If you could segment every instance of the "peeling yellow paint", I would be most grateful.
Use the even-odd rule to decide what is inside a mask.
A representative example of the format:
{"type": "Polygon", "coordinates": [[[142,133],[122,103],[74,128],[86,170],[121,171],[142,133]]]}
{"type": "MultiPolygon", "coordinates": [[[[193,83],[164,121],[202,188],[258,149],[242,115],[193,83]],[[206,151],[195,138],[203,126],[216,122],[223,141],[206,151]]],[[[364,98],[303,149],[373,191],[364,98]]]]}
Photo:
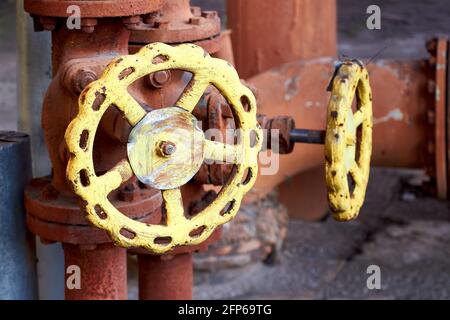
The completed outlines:
{"type": "Polygon", "coordinates": [[[373,125],[372,114],[372,100],[368,74],[367,70],[354,61],[345,61],[340,67],[338,72],[332,83],[332,92],[328,107],[327,124],[325,146],[327,193],[330,206],[334,218],[339,221],[347,221],[356,218],[363,203],[369,176],[372,145],[372,129],[373,125]],[[353,114],[352,104],[355,94],[358,98],[357,111],[353,114]],[[350,176],[355,185],[352,191],[349,181],[350,176]],[[356,134],[360,127],[360,135],[356,134]]]}

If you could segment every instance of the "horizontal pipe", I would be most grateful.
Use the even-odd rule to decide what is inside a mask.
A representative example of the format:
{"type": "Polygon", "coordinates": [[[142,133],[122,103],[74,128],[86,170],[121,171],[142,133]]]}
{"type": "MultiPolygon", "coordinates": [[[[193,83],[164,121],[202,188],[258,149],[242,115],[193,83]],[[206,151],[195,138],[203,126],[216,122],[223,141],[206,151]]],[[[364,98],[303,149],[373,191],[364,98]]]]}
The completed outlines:
{"type": "MultiPolygon", "coordinates": [[[[421,61],[398,62],[381,60],[368,66],[373,97],[373,119],[374,123],[372,165],[377,166],[411,168],[423,168],[425,164],[427,113],[428,82],[425,64],[421,61]]],[[[287,63],[248,79],[247,82],[258,89],[258,113],[271,117],[285,115],[293,117],[298,127],[306,127],[315,130],[324,130],[326,126],[327,107],[330,95],[326,90],[334,70],[334,58],[320,58],[313,60],[287,63]]],[[[264,175],[260,173],[255,185],[253,196],[247,197],[250,202],[266,194],[287,178],[315,167],[324,165],[324,146],[311,144],[296,145],[292,154],[280,155],[277,174],[264,175]]]]}
{"type": "Polygon", "coordinates": [[[336,0],[263,0],[227,0],[227,27],[233,31],[231,35],[235,57],[236,66],[240,76],[244,78],[248,78],[270,69],[282,63],[304,59],[310,59],[318,57],[336,55],[337,29],[336,0]]]}
{"type": "Polygon", "coordinates": [[[299,129],[295,129],[290,132],[290,138],[291,142],[299,143],[316,144],[324,144],[325,142],[325,135],[326,131],[322,130],[315,130],[299,129]]]}

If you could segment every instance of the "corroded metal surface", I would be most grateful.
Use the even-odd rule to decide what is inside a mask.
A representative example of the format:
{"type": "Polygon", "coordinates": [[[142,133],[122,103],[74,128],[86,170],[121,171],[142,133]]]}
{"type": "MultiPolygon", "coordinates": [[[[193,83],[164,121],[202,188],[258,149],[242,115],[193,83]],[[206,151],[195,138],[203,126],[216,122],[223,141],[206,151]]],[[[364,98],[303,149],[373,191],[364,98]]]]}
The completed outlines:
{"type": "Polygon", "coordinates": [[[189,7],[189,0],[168,0],[158,16],[147,19],[133,27],[130,42],[135,43],[140,43],[163,42],[169,44],[176,44],[188,42],[192,42],[209,39],[220,35],[221,28],[220,19],[216,11],[203,11],[197,7],[189,7]]]}
{"type": "Polygon", "coordinates": [[[268,140],[263,144],[269,149],[280,154],[288,154],[292,152],[294,148],[295,144],[291,136],[292,131],[295,129],[295,121],[292,117],[288,116],[277,116],[273,118],[268,118],[261,115],[257,118],[260,124],[267,132],[265,139],[268,140]],[[274,140],[272,136],[276,134],[278,137],[278,141],[274,140]],[[277,145],[272,145],[273,141],[277,141],[277,145]]]}
{"type": "MultiPolygon", "coordinates": [[[[201,102],[194,111],[194,113],[197,118],[202,119],[202,130],[212,132],[216,141],[225,142],[223,138],[227,136],[227,130],[234,129],[233,116],[230,108],[225,98],[220,93],[217,89],[211,88],[211,91],[205,95],[201,102]],[[220,132],[220,135],[216,134],[220,132]]],[[[204,163],[194,178],[196,182],[203,184],[210,184],[218,186],[225,184],[229,177],[233,168],[232,164],[211,163],[209,164],[204,163]]]]}
{"type": "Polygon", "coordinates": [[[447,44],[447,63],[446,61],[447,69],[446,85],[445,87],[447,99],[446,107],[446,111],[447,117],[446,115],[447,133],[446,132],[447,140],[447,146],[446,150],[447,154],[447,199],[450,199],[450,41],[448,41],[447,44]]]}
{"type": "Polygon", "coordinates": [[[155,253],[165,253],[177,245],[201,243],[214,231],[216,227],[231,220],[236,214],[243,196],[254,184],[257,174],[257,155],[262,145],[262,133],[256,121],[256,102],[252,92],[242,84],[234,68],[225,61],[208,57],[202,48],[192,45],[182,45],[173,47],[160,43],[145,46],[138,54],[117,58],[109,65],[100,79],[88,85],[80,97],[80,112],[68,127],[65,137],[71,157],[67,167],[67,177],[76,193],[86,202],[85,209],[91,222],[98,227],[107,230],[117,244],[127,247],[143,247],[155,253]],[[108,194],[134,175],[132,169],[127,159],[122,160],[112,169],[103,175],[97,176],[92,163],[93,135],[104,112],[113,104],[121,111],[132,127],[137,125],[146,114],[145,110],[132,98],[127,89],[135,80],[151,73],[169,69],[180,69],[191,72],[195,75],[175,105],[191,112],[208,86],[212,85],[219,89],[233,107],[237,126],[241,131],[239,144],[231,145],[205,140],[205,159],[220,161],[231,161],[237,165],[235,173],[213,202],[201,212],[189,219],[185,219],[180,189],[162,190],[166,211],[166,225],[148,225],[139,223],[128,218],[118,211],[107,198],[108,194]],[[256,142],[252,147],[249,139],[251,130],[256,133],[256,142]],[[162,57],[163,62],[154,62],[156,57],[162,57]]]}
{"type": "MultiPolygon", "coordinates": [[[[149,37],[165,37],[165,40],[194,42],[212,54],[219,51],[222,45],[220,35],[220,20],[215,12],[204,12],[199,8],[190,8],[187,0],[172,0],[88,1],[26,0],[26,6],[34,21],[35,31],[47,30],[52,31],[52,42],[53,80],[46,94],[43,109],[43,126],[46,142],[52,162],[53,172],[51,179],[35,180],[27,189],[26,198],[28,227],[39,236],[44,243],[59,241],[64,242],[66,260],[92,271],[91,288],[82,287],[81,291],[65,296],[69,299],[123,298],[127,290],[122,281],[125,263],[114,250],[103,256],[101,245],[111,242],[105,231],[92,227],[85,218],[85,212],[79,208],[77,201],[66,181],[65,172],[69,155],[64,138],[65,130],[78,111],[78,98],[82,90],[101,75],[108,62],[116,56],[134,52],[144,44],[130,41],[130,31],[143,27],[144,31],[138,35],[144,36],[146,30],[149,37]],[[66,29],[67,8],[74,4],[81,8],[81,31],[66,29]],[[113,278],[122,284],[117,286],[108,282],[113,278]],[[82,245],[70,247],[69,243],[82,245]]],[[[95,134],[95,146],[93,162],[96,171],[100,174],[108,170],[120,159],[126,157],[126,143],[131,127],[118,110],[111,108],[104,115],[95,134]]],[[[107,196],[112,204],[131,219],[145,223],[158,224],[161,220],[161,192],[144,185],[133,177],[107,196]]],[[[130,86],[130,94],[148,111],[173,105],[190,79],[189,72],[171,70],[166,73],[156,73],[139,79],[130,86]]],[[[203,249],[218,239],[221,229],[217,228],[203,243],[193,246],[178,246],[171,254],[187,253],[203,249]]],[[[187,195],[184,205],[187,211],[192,203],[204,193],[202,184],[190,183],[181,190],[187,195]]],[[[145,44],[163,39],[145,39],[145,44]]]]}
{"type": "Polygon", "coordinates": [[[447,199],[448,191],[447,170],[448,172],[447,153],[447,143],[448,143],[446,135],[447,117],[447,84],[448,40],[446,37],[442,37],[435,40],[435,70],[434,107],[434,139],[435,171],[437,196],[441,199],[447,199]]]}
{"type": "Polygon", "coordinates": [[[192,253],[184,253],[184,254],[156,256],[154,255],[138,255],[139,275],[139,300],[185,300],[192,299],[193,274],[192,259],[192,253]]]}
{"type": "MultiPolygon", "coordinates": [[[[87,83],[83,81],[85,71],[92,72],[96,77],[100,76],[107,64],[115,55],[126,54],[128,50],[128,39],[129,33],[122,25],[111,22],[100,25],[92,35],[80,32],[75,32],[62,28],[54,31],[52,37],[54,42],[52,47],[53,79],[44,97],[42,111],[42,126],[46,145],[52,165],[52,184],[59,192],[67,194],[73,193],[67,183],[65,172],[68,156],[64,136],[66,128],[78,111],[78,84],[75,88],[72,84],[87,83]],[[79,74],[83,77],[78,79],[79,74]]],[[[109,131],[120,133],[118,129],[123,122],[104,117],[108,122],[101,126],[102,130],[97,130],[97,143],[94,155],[94,163],[98,171],[104,171],[111,167],[116,160],[126,155],[126,148],[114,143],[114,139],[110,137],[109,131]],[[110,130],[103,129],[109,126],[110,130]]]]}
{"type": "Polygon", "coordinates": [[[372,150],[372,129],[373,125],[372,112],[372,95],[367,70],[358,61],[345,61],[340,65],[332,82],[332,91],[327,113],[327,122],[325,142],[325,167],[329,201],[331,210],[335,219],[341,221],[347,221],[356,218],[364,201],[370,170],[370,161],[372,150]],[[355,95],[357,104],[355,112],[351,109],[355,95]],[[354,186],[349,181],[349,175],[352,179],[354,186]]]}
{"type": "MultiPolygon", "coordinates": [[[[65,299],[70,300],[123,300],[127,299],[127,279],[126,250],[115,246],[111,243],[90,246],[84,246],[69,244],[63,244],[65,254],[64,261],[66,269],[70,266],[78,266],[81,273],[80,276],[80,289],[71,289],[66,284],[65,289],[65,299]]],[[[68,278],[75,274],[71,271],[66,273],[66,279],[67,283],[71,283],[71,279],[68,278]]]]}
{"type": "MultiPolygon", "coordinates": [[[[48,242],[62,242],[76,244],[84,244],[105,243],[112,242],[104,231],[94,228],[88,222],[85,217],[85,213],[80,210],[78,199],[75,195],[70,196],[61,194],[52,186],[50,177],[36,178],[29,184],[25,190],[25,205],[27,212],[27,226],[32,232],[48,242]]],[[[133,219],[147,223],[158,223],[161,218],[161,212],[160,208],[162,199],[159,191],[153,189],[137,188],[137,190],[133,190],[134,197],[133,201],[129,201],[121,194],[127,190],[118,191],[110,195],[111,202],[131,219],[133,219]]]]}
{"type": "Polygon", "coordinates": [[[320,57],[335,56],[336,52],[337,25],[336,20],[336,0],[263,0],[227,0],[227,6],[228,14],[227,18],[228,28],[232,30],[231,38],[232,38],[237,70],[241,76],[246,79],[284,63],[304,59],[312,59],[320,57]]]}
{"type": "Polygon", "coordinates": [[[203,11],[198,7],[190,7],[190,0],[166,0],[164,5],[157,14],[151,14],[146,16],[140,21],[131,27],[130,44],[130,53],[135,53],[143,46],[149,43],[156,42],[163,42],[169,44],[191,43],[203,47],[208,53],[213,54],[226,47],[228,36],[221,35],[221,28],[220,19],[216,11],[203,11]]]}
{"type": "MultiPolygon", "coordinates": [[[[336,56],[337,39],[337,7],[336,0],[263,0],[227,0],[227,26],[232,32],[231,36],[236,63],[236,67],[241,77],[247,79],[270,69],[292,61],[312,59],[328,56],[332,57],[336,56]]],[[[291,85],[285,86],[291,88],[287,94],[292,97],[292,105],[288,108],[280,107],[279,103],[284,104],[281,99],[265,109],[263,113],[271,117],[282,115],[295,115],[296,124],[300,127],[310,129],[324,129],[324,121],[320,122],[323,118],[317,109],[315,103],[322,99],[315,99],[316,93],[323,89],[321,74],[312,72],[309,76],[313,75],[315,79],[298,78],[289,74],[283,79],[277,80],[286,81],[291,85]],[[303,117],[300,105],[294,102],[301,100],[314,103],[306,113],[315,112],[315,116],[309,116],[303,117]],[[294,98],[300,90],[301,94],[294,98]]],[[[321,147],[315,146],[302,146],[294,150],[296,157],[280,157],[280,172],[272,178],[268,176],[260,176],[256,184],[262,186],[268,182],[278,180],[277,184],[286,178],[291,181],[293,170],[283,168],[288,168],[296,165],[305,167],[302,172],[323,164],[320,160],[321,147]],[[315,165],[310,165],[311,157],[318,159],[315,165]]],[[[321,201],[320,208],[327,208],[328,205],[323,191],[320,198],[314,196],[315,192],[311,190],[309,180],[297,179],[298,183],[291,184],[285,189],[296,190],[294,189],[309,190],[309,195],[303,199],[314,199],[315,203],[321,201]]],[[[276,84],[280,93],[284,91],[283,86],[278,87],[279,83],[269,81],[259,88],[264,99],[276,92],[271,87],[276,84]]],[[[290,203],[296,203],[295,215],[308,216],[311,210],[302,210],[307,204],[302,204],[299,197],[294,197],[290,203]]],[[[260,192],[261,188],[257,187],[253,194],[263,196],[273,189],[273,185],[260,192]]],[[[326,96],[320,103],[326,104],[326,96]]],[[[328,73],[326,69],[320,73],[328,73]]],[[[315,177],[320,180],[322,175],[315,177]]],[[[258,99],[259,104],[263,99],[258,99]]]]}

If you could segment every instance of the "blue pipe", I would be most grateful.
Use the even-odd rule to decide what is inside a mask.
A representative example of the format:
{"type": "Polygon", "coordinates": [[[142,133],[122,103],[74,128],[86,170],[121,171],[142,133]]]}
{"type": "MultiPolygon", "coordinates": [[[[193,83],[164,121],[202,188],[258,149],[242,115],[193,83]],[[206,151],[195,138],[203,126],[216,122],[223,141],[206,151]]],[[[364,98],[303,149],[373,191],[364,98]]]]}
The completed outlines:
{"type": "Polygon", "coordinates": [[[29,299],[37,299],[37,288],[35,242],[35,237],[27,231],[25,221],[25,211],[23,199],[24,188],[31,178],[30,144],[28,135],[20,133],[0,131],[0,299],[4,300],[29,299]]]}

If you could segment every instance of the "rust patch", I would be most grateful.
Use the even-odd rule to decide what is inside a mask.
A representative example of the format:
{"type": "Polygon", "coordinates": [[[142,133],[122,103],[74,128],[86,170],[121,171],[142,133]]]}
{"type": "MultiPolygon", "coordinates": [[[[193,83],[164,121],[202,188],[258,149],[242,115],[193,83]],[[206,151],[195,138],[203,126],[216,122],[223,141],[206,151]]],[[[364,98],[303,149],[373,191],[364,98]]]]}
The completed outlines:
{"type": "Polygon", "coordinates": [[[133,67],[129,67],[125,69],[119,74],[119,77],[118,75],[119,80],[123,80],[124,79],[136,71],[135,70],[133,67]]]}
{"type": "Polygon", "coordinates": [[[92,103],[92,108],[94,111],[98,111],[105,100],[106,99],[106,95],[97,91],[96,94],[95,92],[96,97],[93,104],[92,103]]]}
{"type": "Polygon", "coordinates": [[[95,211],[98,217],[103,220],[107,218],[107,215],[103,209],[100,205],[96,205],[94,208],[95,211]]]}
{"type": "Polygon", "coordinates": [[[120,233],[123,236],[129,239],[134,239],[136,237],[136,233],[126,228],[121,228],[120,233]]]}
{"type": "Polygon", "coordinates": [[[294,76],[288,79],[287,79],[284,86],[285,86],[285,95],[284,97],[286,101],[289,101],[299,94],[299,85],[300,77],[298,76],[294,76]]]}
{"type": "Polygon", "coordinates": [[[200,227],[193,230],[189,233],[189,236],[193,238],[199,237],[203,232],[206,228],[206,226],[204,225],[202,226],[200,226],[200,227]]]}

